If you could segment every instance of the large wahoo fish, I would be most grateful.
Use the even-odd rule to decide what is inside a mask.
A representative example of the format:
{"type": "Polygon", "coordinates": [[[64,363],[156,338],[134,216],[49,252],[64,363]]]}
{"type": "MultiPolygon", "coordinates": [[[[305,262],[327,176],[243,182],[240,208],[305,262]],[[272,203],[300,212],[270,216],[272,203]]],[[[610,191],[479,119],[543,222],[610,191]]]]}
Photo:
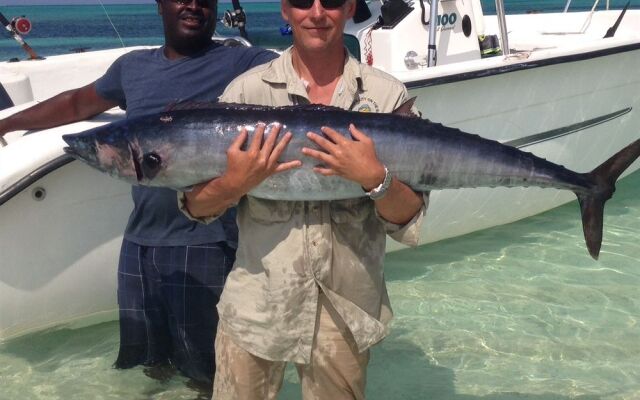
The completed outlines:
{"type": "Polygon", "coordinates": [[[177,109],[134,119],[124,120],[76,134],[64,135],[68,153],[101,171],[135,184],[176,188],[185,188],[221,175],[226,167],[226,150],[243,126],[253,127],[260,121],[267,123],[280,122],[283,126],[282,132],[291,131],[294,135],[280,161],[301,159],[304,164],[300,168],[272,176],[251,192],[254,197],[281,200],[330,200],[360,197],[365,194],[358,184],[336,177],[325,177],[312,171],[317,161],[302,155],[301,147],[314,145],[305,135],[309,130],[319,133],[322,126],[332,127],[348,134],[348,124],[353,123],[374,140],[378,157],[396,177],[418,191],[452,188],[536,186],[572,190],[578,198],[582,213],[583,229],[589,253],[597,259],[601,246],[604,203],[613,195],[616,178],[640,155],[640,140],[632,143],[589,173],[578,173],[518,149],[422,119],[408,116],[413,99],[391,114],[361,113],[314,105],[306,106],[272,107],[224,104],[186,109],[177,109]]]}

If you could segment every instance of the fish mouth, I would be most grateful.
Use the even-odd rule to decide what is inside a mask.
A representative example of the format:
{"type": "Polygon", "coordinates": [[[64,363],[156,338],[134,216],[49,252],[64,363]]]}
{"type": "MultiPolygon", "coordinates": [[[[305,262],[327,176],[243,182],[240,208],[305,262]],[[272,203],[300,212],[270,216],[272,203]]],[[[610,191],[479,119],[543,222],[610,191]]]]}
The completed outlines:
{"type": "Polygon", "coordinates": [[[73,148],[68,146],[64,146],[66,147],[63,147],[63,151],[68,155],[74,158],[80,158],[80,154],[73,148]]]}
{"type": "Polygon", "coordinates": [[[69,134],[61,136],[67,145],[63,147],[63,151],[74,158],[81,160],[90,165],[97,166],[97,161],[98,159],[95,147],[91,145],[87,137],[76,134],[69,134]]]}

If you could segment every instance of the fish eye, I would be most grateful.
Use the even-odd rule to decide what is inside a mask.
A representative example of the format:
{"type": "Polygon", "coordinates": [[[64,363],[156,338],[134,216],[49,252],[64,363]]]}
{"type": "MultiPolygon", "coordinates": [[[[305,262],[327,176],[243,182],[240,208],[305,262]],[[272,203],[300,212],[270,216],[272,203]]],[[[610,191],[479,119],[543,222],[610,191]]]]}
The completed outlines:
{"type": "Polygon", "coordinates": [[[154,178],[156,174],[160,171],[162,164],[162,159],[157,153],[151,152],[143,155],[141,164],[144,175],[146,178],[150,179],[154,178]]]}

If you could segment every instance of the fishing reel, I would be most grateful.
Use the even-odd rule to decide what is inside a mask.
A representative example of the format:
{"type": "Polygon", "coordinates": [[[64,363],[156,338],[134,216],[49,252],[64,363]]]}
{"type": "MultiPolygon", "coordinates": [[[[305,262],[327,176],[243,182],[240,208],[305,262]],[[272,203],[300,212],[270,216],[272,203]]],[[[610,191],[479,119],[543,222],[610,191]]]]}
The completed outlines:
{"type": "Polygon", "coordinates": [[[22,35],[26,35],[32,30],[32,25],[30,21],[24,16],[19,17],[14,17],[10,22],[10,26],[13,31],[18,34],[22,35]]]}
{"type": "Polygon", "coordinates": [[[226,10],[223,16],[222,21],[225,26],[229,28],[243,28],[246,24],[246,15],[241,6],[240,8],[232,11],[226,10]]]}

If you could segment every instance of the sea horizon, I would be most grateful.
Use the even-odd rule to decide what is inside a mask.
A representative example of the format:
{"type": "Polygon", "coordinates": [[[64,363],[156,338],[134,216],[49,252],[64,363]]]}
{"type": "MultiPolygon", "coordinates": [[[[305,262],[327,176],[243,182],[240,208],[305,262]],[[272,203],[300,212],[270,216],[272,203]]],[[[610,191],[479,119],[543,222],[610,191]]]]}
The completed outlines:
{"type": "MultiPolygon", "coordinates": [[[[26,16],[32,22],[32,31],[23,38],[42,57],[75,52],[97,50],[127,46],[161,45],[164,40],[160,20],[153,0],[0,0],[0,12],[8,19],[19,16],[26,16]]],[[[241,3],[247,14],[247,30],[253,44],[258,46],[282,48],[290,44],[290,37],[281,35],[280,30],[285,24],[280,15],[279,0],[242,0],[241,3]]],[[[505,0],[506,13],[551,12],[563,11],[565,0],[505,0]]],[[[25,59],[26,54],[5,30],[5,40],[0,40],[0,61],[25,59]]],[[[574,0],[571,5],[571,10],[589,10],[592,5],[592,0],[574,0]]],[[[235,36],[239,34],[238,30],[225,27],[222,23],[218,23],[216,32],[224,36],[235,36]]],[[[495,14],[495,2],[491,0],[482,0],[483,11],[487,15],[495,14]]],[[[217,16],[221,18],[224,12],[232,8],[229,0],[221,0],[217,16]]],[[[611,8],[622,8],[626,0],[610,0],[611,8]]],[[[640,4],[635,4],[630,8],[639,8],[640,4]]],[[[604,3],[597,8],[604,8],[604,3]]]]}

